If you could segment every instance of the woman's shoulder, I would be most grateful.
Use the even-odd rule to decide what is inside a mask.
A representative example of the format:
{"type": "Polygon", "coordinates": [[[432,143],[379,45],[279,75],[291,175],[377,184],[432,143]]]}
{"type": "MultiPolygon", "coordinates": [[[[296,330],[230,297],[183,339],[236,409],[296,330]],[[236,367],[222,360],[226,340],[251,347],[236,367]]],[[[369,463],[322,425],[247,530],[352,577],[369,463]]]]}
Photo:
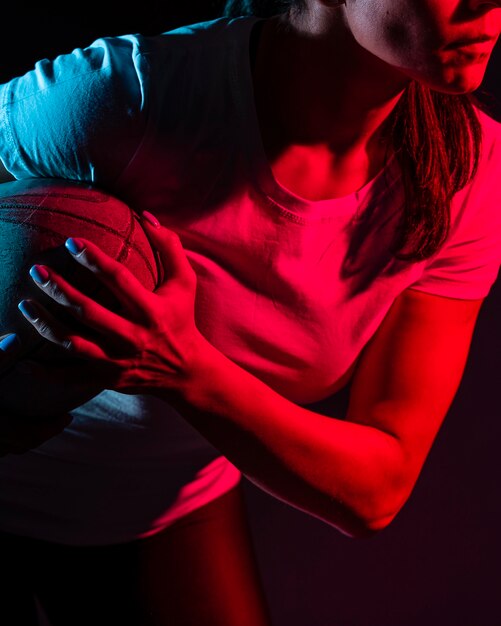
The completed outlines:
{"type": "Polygon", "coordinates": [[[251,16],[236,17],[238,18],[221,17],[208,21],[193,23],[186,25],[161,33],[153,38],[159,43],[165,45],[169,45],[175,43],[176,46],[191,46],[196,47],[200,46],[205,47],[213,44],[221,46],[226,44],[230,41],[235,42],[245,42],[252,25],[258,18],[251,16]]]}
{"type": "Polygon", "coordinates": [[[457,200],[454,204],[458,212],[457,216],[465,227],[472,228],[474,223],[477,232],[483,232],[485,236],[497,240],[497,245],[501,244],[501,185],[499,185],[499,174],[501,170],[501,123],[486,111],[476,107],[476,112],[481,125],[482,133],[482,142],[480,160],[474,176],[470,181],[457,195],[457,200]]]}
{"type": "MultiPolygon", "coordinates": [[[[491,198],[501,199],[499,180],[499,172],[501,168],[501,122],[496,119],[497,115],[475,106],[475,111],[481,127],[482,135],[480,158],[476,172],[470,184],[464,189],[465,193],[470,187],[475,191],[475,195],[482,195],[487,192],[491,198]]],[[[497,211],[499,211],[499,202],[496,202],[497,206],[497,211]]]]}

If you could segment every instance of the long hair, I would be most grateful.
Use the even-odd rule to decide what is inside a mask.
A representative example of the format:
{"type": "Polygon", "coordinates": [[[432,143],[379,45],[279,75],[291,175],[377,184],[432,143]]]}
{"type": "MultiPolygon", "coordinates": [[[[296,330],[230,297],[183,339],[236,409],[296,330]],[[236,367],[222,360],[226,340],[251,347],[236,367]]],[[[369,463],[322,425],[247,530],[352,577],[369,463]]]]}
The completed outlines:
{"type": "MultiPolygon", "coordinates": [[[[451,219],[451,203],[454,195],[464,187],[475,175],[480,159],[482,139],[482,128],[474,107],[482,108],[480,102],[471,94],[454,95],[437,92],[412,79],[385,125],[387,136],[401,167],[405,198],[400,226],[397,233],[393,251],[396,258],[411,261],[420,261],[430,257],[438,251],[448,236],[451,219]]],[[[301,13],[305,7],[305,0],[227,0],[224,12],[225,16],[253,15],[264,17],[291,11],[301,13]]]]}

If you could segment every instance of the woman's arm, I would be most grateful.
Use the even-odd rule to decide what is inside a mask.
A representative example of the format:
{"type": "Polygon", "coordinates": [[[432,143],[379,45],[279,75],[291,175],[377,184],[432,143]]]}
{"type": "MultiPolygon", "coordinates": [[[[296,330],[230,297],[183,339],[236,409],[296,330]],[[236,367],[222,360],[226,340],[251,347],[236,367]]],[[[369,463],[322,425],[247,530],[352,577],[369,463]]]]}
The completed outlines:
{"type": "Polygon", "coordinates": [[[148,292],[124,266],[110,258],[89,241],[73,241],[69,247],[76,260],[94,272],[122,303],[123,317],[107,310],[78,291],[48,267],[42,270],[48,275],[36,278],[41,289],[91,329],[91,335],[74,334],[38,303],[30,302],[35,316],[29,320],[42,336],[67,348],[75,356],[90,360],[92,371],[102,379],[104,387],[127,393],[148,393],[162,397],[174,405],[189,422],[253,481],[276,497],[352,535],[364,535],[385,527],[402,507],[414,485],[430,447],[458,387],[463,372],[481,300],[461,300],[429,295],[409,288],[397,298],[357,363],[346,420],[333,419],[293,404],[219,352],[197,331],[194,313],[196,278],[177,236],[167,229],[153,226],[145,213],[144,225],[161,258],[166,279],[154,293],[148,292]]]}
{"type": "Polygon", "coordinates": [[[396,300],[378,330],[361,355],[352,384],[349,407],[346,421],[326,417],[293,404],[226,358],[209,344],[200,352],[180,409],[187,420],[251,480],[272,495],[333,525],[348,534],[356,536],[368,534],[385,527],[395,516],[407,499],[416,481],[431,445],[456,392],[463,372],[475,323],[482,300],[459,300],[431,295],[409,289],[396,300]]]}

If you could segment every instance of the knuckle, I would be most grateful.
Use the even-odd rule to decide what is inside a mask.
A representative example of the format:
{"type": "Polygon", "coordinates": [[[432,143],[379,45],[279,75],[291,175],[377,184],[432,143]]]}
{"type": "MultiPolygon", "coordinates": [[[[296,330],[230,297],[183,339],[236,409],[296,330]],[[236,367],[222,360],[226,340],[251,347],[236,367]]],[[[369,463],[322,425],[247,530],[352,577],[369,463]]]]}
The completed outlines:
{"type": "Polygon", "coordinates": [[[91,256],[85,247],[84,251],[79,254],[76,258],[78,258],[79,262],[83,265],[89,270],[94,273],[98,273],[102,270],[97,260],[91,256]]]}
{"type": "Polygon", "coordinates": [[[55,297],[55,289],[53,284],[51,283],[47,284],[49,285],[43,286],[42,285],[43,290],[50,298],[54,299],[55,297]]]}
{"type": "Polygon", "coordinates": [[[87,353],[85,349],[85,345],[81,338],[76,335],[70,335],[63,338],[61,344],[63,348],[64,348],[75,357],[84,357],[87,353]]]}
{"type": "Polygon", "coordinates": [[[174,231],[166,228],[164,232],[165,232],[166,237],[171,239],[174,242],[181,242],[180,239],[179,235],[174,231]]]}
{"type": "Polygon", "coordinates": [[[69,335],[69,336],[65,338],[66,342],[70,345],[67,346],[73,351],[78,351],[80,348],[80,338],[76,335],[69,335]]]}
{"type": "Polygon", "coordinates": [[[68,338],[66,338],[62,340],[61,344],[64,349],[68,351],[72,351],[74,350],[74,346],[72,341],[68,338]]]}
{"type": "Polygon", "coordinates": [[[96,262],[92,260],[91,256],[89,253],[88,247],[87,246],[79,253],[78,257],[80,261],[81,262],[86,265],[89,269],[96,269],[96,262]]]}
{"type": "Polygon", "coordinates": [[[64,306],[71,306],[72,303],[65,290],[59,285],[54,285],[50,287],[52,288],[46,290],[47,295],[60,304],[64,306]]]}
{"type": "Polygon", "coordinates": [[[81,302],[75,303],[74,301],[70,307],[71,313],[77,318],[81,319],[85,319],[89,317],[90,313],[90,308],[88,302],[81,302]]]}
{"type": "Polygon", "coordinates": [[[191,266],[187,266],[180,277],[182,284],[191,289],[195,288],[197,281],[197,277],[195,272],[191,266]]]}
{"type": "Polygon", "coordinates": [[[48,338],[48,337],[52,336],[52,332],[51,328],[47,322],[41,319],[40,319],[36,322],[36,326],[39,333],[43,336],[48,338]]]}
{"type": "Polygon", "coordinates": [[[170,247],[176,250],[180,250],[183,248],[181,240],[179,236],[176,232],[172,231],[168,231],[167,237],[168,243],[170,247]]]}
{"type": "Polygon", "coordinates": [[[152,336],[165,338],[169,333],[170,322],[172,314],[172,311],[157,310],[151,313],[148,320],[148,326],[141,331],[137,346],[141,352],[149,351],[152,346],[152,336]]]}
{"type": "Polygon", "coordinates": [[[110,269],[110,274],[112,278],[116,281],[121,281],[126,277],[127,271],[125,267],[125,266],[120,263],[116,262],[118,263],[112,265],[110,269]]]}
{"type": "MultiPolygon", "coordinates": [[[[131,342],[129,347],[133,349],[138,352],[143,352],[148,343],[150,339],[150,335],[149,330],[145,328],[139,327],[136,331],[134,335],[134,340],[131,342]]],[[[157,316],[151,315],[150,320],[150,328],[156,330],[160,323],[157,316]]]]}
{"type": "Polygon", "coordinates": [[[50,281],[45,289],[46,293],[52,298],[56,300],[60,300],[64,297],[64,293],[62,291],[60,286],[56,283],[52,281],[50,281]]]}
{"type": "MultiPolygon", "coordinates": [[[[156,322],[161,315],[160,309],[163,303],[159,299],[151,300],[149,299],[144,301],[142,305],[144,317],[150,324],[156,322]]],[[[139,335],[143,329],[138,329],[138,333],[139,335]]]]}

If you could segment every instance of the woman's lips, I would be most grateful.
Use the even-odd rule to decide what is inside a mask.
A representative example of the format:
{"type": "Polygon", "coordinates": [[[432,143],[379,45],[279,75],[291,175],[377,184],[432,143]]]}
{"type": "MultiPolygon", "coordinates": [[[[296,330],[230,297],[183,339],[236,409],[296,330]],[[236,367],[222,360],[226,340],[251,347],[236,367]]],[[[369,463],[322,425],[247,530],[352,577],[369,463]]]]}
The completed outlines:
{"type": "Polygon", "coordinates": [[[485,47],[486,45],[491,43],[495,38],[487,35],[484,35],[476,37],[468,38],[464,38],[456,40],[446,45],[445,48],[446,50],[452,49],[468,47],[477,46],[481,46],[485,47]]]}

